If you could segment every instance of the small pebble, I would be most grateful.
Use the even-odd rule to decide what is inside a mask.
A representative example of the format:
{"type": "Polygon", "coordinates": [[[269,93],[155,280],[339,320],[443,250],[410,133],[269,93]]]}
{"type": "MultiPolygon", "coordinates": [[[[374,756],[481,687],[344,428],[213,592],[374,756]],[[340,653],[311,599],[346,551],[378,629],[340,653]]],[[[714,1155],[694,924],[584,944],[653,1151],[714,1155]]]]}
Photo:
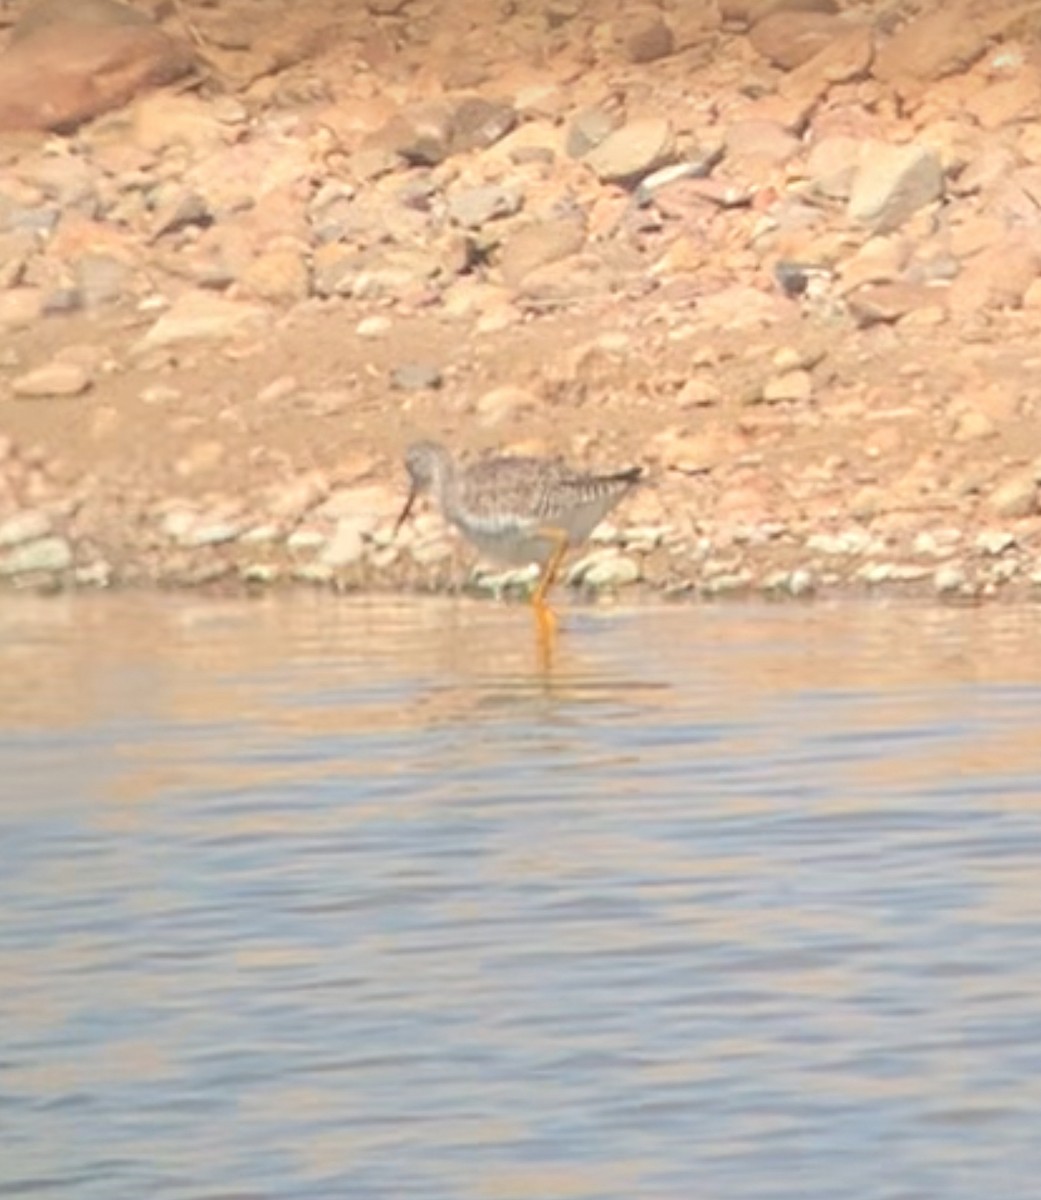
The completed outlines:
{"type": "Polygon", "coordinates": [[[241,524],[232,521],[216,520],[218,521],[202,522],[193,526],[178,538],[180,544],[191,549],[224,544],[236,540],[241,530],[241,524]]]}
{"type": "Polygon", "coordinates": [[[77,396],[89,389],[91,385],[90,375],[80,364],[56,361],[34,369],[12,380],[11,387],[14,395],[25,398],[56,398],[77,396]]]}
{"type": "Polygon", "coordinates": [[[328,584],[334,577],[334,568],[324,564],[312,563],[302,565],[293,569],[292,577],[298,581],[316,585],[328,584]]]}
{"type": "Polygon", "coordinates": [[[140,398],[143,403],[151,405],[169,405],[177,402],[184,395],[180,389],[166,385],[158,384],[144,388],[140,394],[140,398]]]}
{"type": "Polygon", "coordinates": [[[989,557],[998,557],[1014,547],[1017,540],[1015,535],[1009,531],[990,530],[980,531],[975,541],[975,547],[980,553],[989,557]]]}
{"type": "Polygon", "coordinates": [[[281,533],[280,527],[272,523],[266,523],[253,526],[242,533],[239,538],[240,543],[251,545],[268,544],[277,541],[281,533]]]}
{"type": "Polygon", "coordinates": [[[539,572],[537,565],[534,564],[504,571],[491,571],[478,566],[471,577],[471,584],[478,589],[491,593],[498,597],[506,591],[516,589],[529,589],[536,582],[539,572]]]}
{"type": "Polygon", "coordinates": [[[76,569],[73,574],[73,579],[76,585],[81,587],[106,588],[112,585],[114,573],[112,565],[103,559],[99,559],[76,569]]]}
{"type": "Polygon", "coordinates": [[[278,580],[280,573],[277,566],[266,563],[250,563],[243,566],[241,576],[245,582],[259,584],[272,584],[278,580]]]}
{"type": "Polygon", "coordinates": [[[933,576],[933,585],[935,592],[939,595],[947,595],[959,593],[964,590],[967,582],[967,576],[962,567],[956,564],[946,564],[936,570],[933,576]]]}
{"type": "Polygon", "coordinates": [[[431,364],[423,363],[407,363],[395,367],[391,374],[391,384],[395,389],[403,391],[411,391],[438,390],[443,384],[443,375],[439,368],[431,364]]]}
{"type": "Polygon", "coordinates": [[[811,571],[805,568],[795,568],[788,577],[787,589],[793,597],[800,597],[811,595],[817,588],[815,576],[811,571]]]}
{"type": "Polygon", "coordinates": [[[753,577],[750,571],[744,569],[736,571],[721,574],[712,579],[704,581],[700,586],[701,592],[707,596],[722,596],[744,592],[752,586],[753,577]]]}
{"type": "Polygon", "coordinates": [[[805,542],[807,550],[829,556],[850,556],[865,553],[872,547],[872,537],[866,530],[849,530],[839,534],[820,533],[811,535],[805,542]]]}
{"type": "Polygon", "coordinates": [[[790,402],[808,401],[813,395],[813,379],[807,370],[797,369],[782,373],[768,380],[763,387],[762,398],[766,404],[790,402]]]}
{"type": "Polygon", "coordinates": [[[384,315],[374,315],[362,319],[357,325],[355,330],[358,336],[371,339],[382,337],[392,329],[393,323],[390,318],[384,315]]]}
{"type": "Polygon", "coordinates": [[[290,552],[296,553],[314,551],[326,545],[328,538],[326,534],[318,530],[305,528],[296,530],[287,538],[286,545],[290,552]]]}

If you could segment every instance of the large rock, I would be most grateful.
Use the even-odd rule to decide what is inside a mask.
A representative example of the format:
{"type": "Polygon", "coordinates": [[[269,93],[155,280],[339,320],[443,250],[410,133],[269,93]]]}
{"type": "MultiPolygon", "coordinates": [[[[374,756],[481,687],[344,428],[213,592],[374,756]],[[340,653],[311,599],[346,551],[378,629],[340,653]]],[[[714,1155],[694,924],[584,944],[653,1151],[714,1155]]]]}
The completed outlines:
{"type": "Polygon", "coordinates": [[[632,63],[649,63],[673,54],[675,47],[675,39],[671,29],[660,17],[643,14],[634,19],[622,22],[617,31],[617,37],[624,55],[632,63]]]}
{"type": "Polygon", "coordinates": [[[874,39],[871,29],[865,25],[852,25],[832,39],[816,54],[796,68],[786,77],[780,90],[783,95],[819,98],[824,96],[832,86],[866,78],[874,56],[874,39]]]}
{"type": "MultiPolygon", "coordinates": [[[[195,95],[159,92],[140,99],[133,107],[131,137],[134,145],[150,154],[161,154],[174,144],[187,147],[195,156],[205,150],[220,148],[221,152],[216,162],[228,165],[240,179],[241,153],[237,161],[229,155],[225,139],[229,127],[220,121],[212,104],[195,95]]],[[[215,164],[206,164],[212,174],[215,164]]]]}
{"type": "Polygon", "coordinates": [[[1002,482],[987,496],[988,507],[997,516],[1010,519],[1018,519],[1031,516],[1039,510],[1041,497],[1036,479],[1033,472],[1020,472],[1002,482]]]}
{"type": "Polygon", "coordinates": [[[75,19],[39,23],[14,40],[0,59],[0,131],[31,130],[68,131],[99,114],[120,107],[146,88],[165,85],[189,73],[195,61],[188,46],[171,38],[153,24],[129,22],[108,24],[75,19]]]}
{"type": "Polygon", "coordinates": [[[568,218],[555,218],[542,221],[534,221],[514,231],[504,241],[500,250],[499,265],[504,281],[511,287],[518,287],[532,272],[577,253],[585,242],[586,232],[580,221],[568,218]]]}
{"type": "Polygon", "coordinates": [[[39,0],[28,7],[16,23],[11,34],[11,42],[20,41],[46,27],[69,24],[99,26],[154,26],[152,19],[147,15],[117,0],[39,0]]]}
{"type": "Polygon", "coordinates": [[[850,27],[842,18],[828,13],[810,12],[788,12],[780,11],[758,22],[751,31],[749,40],[756,51],[774,65],[784,70],[793,70],[822,52],[835,40],[848,32],[850,27]]]}
{"type": "Polygon", "coordinates": [[[273,246],[260,254],[248,264],[242,273],[241,284],[252,295],[274,303],[290,304],[305,300],[311,291],[310,271],[300,250],[291,246],[273,246]]]}
{"type": "Polygon", "coordinates": [[[939,156],[934,150],[917,144],[897,145],[873,141],[865,143],[858,168],[853,180],[848,206],[848,215],[852,220],[877,232],[884,232],[897,228],[916,211],[940,197],[943,190],[943,171],[939,156]]]}
{"type": "Polygon", "coordinates": [[[157,320],[135,347],[138,353],[193,340],[220,341],[255,332],[267,321],[267,311],[259,306],[214,295],[204,291],[186,292],[178,298],[167,312],[157,320]]]}
{"type": "Polygon", "coordinates": [[[405,112],[394,115],[383,126],[368,137],[365,142],[366,148],[388,151],[413,165],[430,166],[444,161],[449,155],[452,130],[451,113],[446,105],[432,103],[416,106],[405,112]]]}
{"type": "Polygon", "coordinates": [[[5,549],[48,536],[52,530],[52,521],[47,513],[39,509],[25,509],[0,522],[0,548],[5,549]]]}
{"type": "Polygon", "coordinates": [[[452,153],[465,153],[470,151],[487,149],[507,135],[516,126],[517,114],[511,105],[501,100],[492,100],[477,96],[468,96],[461,99],[454,108],[451,119],[451,139],[450,146],[452,153]]]}
{"type": "Polygon", "coordinates": [[[876,54],[873,67],[875,77],[886,82],[908,82],[927,83],[966,69],[984,52],[987,41],[982,31],[964,14],[963,5],[952,6],[947,10],[941,9],[914,19],[900,29],[876,54]]]}
{"type": "Polygon", "coordinates": [[[1003,126],[1030,120],[1036,120],[1041,112],[1041,69],[1032,64],[1018,72],[1010,78],[995,81],[968,98],[965,108],[983,130],[996,130],[1003,126]]]}
{"type": "Polygon", "coordinates": [[[985,310],[1021,308],[1028,290],[1041,274],[1041,249],[1036,238],[1031,240],[1019,234],[1008,236],[968,260],[950,287],[950,309],[957,315],[965,315],[985,310]]]}
{"type": "Polygon", "coordinates": [[[517,114],[509,104],[468,95],[456,103],[436,102],[416,105],[394,116],[365,140],[366,147],[392,152],[413,165],[428,166],[437,165],[454,154],[487,148],[507,135],[516,124],[517,114]]]}
{"type": "Polygon", "coordinates": [[[448,216],[455,224],[467,229],[478,229],[492,221],[515,215],[523,205],[523,193],[519,187],[494,184],[486,184],[482,186],[462,189],[449,195],[447,207],[448,216]]]}
{"type": "Polygon", "coordinates": [[[69,568],[73,562],[73,553],[69,544],[63,537],[51,536],[26,542],[14,548],[0,560],[0,576],[7,577],[19,575],[63,571],[69,568]]]}
{"type": "Polygon", "coordinates": [[[842,135],[824,136],[812,145],[806,162],[806,176],[814,193],[833,199],[847,200],[859,165],[861,152],[861,142],[853,137],[842,135]]]}
{"type": "Polygon", "coordinates": [[[719,0],[719,11],[722,20],[728,23],[750,26],[776,13],[784,11],[806,11],[831,13],[837,11],[837,0],[719,0]]]}
{"type": "Polygon", "coordinates": [[[852,291],[847,298],[849,310],[857,324],[863,327],[883,323],[894,323],[912,312],[926,310],[942,310],[946,305],[946,290],[925,285],[896,281],[890,282],[869,283],[852,291]]]}
{"type": "Polygon", "coordinates": [[[662,116],[635,119],[611,133],[585,157],[585,161],[602,182],[626,184],[634,183],[654,170],[671,162],[675,154],[675,135],[670,121],[662,116]]]}
{"type": "Polygon", "coordinates": [[[572,118],[568,125],[566,139],[566,150],[569,156],[576,158],[583,157],[600,144],[621,125],[623,120],[622,113],[616,108],[605,106],[596,106],[579,110],[572,118]]]}
{"type": "Polygon", "coordinates": [[[776,121],[750,119],[737,121],[728,127],[725,133],[725,144],[728,161],[756,162],[764,164],[783,164],[796,156],[801,148],[801,141],[776,121]]]}

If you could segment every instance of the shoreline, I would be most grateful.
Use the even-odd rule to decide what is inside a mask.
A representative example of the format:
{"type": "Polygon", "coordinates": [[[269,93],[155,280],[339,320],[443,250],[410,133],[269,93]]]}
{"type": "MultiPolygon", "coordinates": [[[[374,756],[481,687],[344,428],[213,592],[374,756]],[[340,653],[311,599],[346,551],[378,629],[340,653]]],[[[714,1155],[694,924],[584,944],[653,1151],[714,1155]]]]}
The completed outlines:
{"type": "MultiPolygon", "coordinates": [[[[449,590],[468,580],[475,553],[423,502],[395,541],[390,534],[407,492],[401,451],[417,433],[442,438],[466,457],[504,450],[554,454],[588,467],[646,466],[647,479],[567,562],[565,574],[587,591],[678,598],[908,595],[958,601],[1041,600],[1041,516],[1037,512],[1041,425],[1028,414],[996,420],[974,395],[946,398],[944,369],[962,369],[950,334],[898,345],[874,331],[848,331],[820,362],[834,378],[806,399],[762,400],[777,360],[820,355],[821,329],[800,317],[749,333],[713,330],[690,316],[680,331],[645,332],[646,301],[611,313],[613,327],[589,337],[596,313],[571,314],[566,325],[544,319],[477,339],[468,328],[436,316],[395,323],[382,345],[356,340],[343,351],[341,309],[294,315],[263,341],[233,341],[213,355],[183,350],[173,370],[128,358],[98,377],[88,396],[0,403],[0,592],[36,588],[205,588],[240,592],[297,587],[388,593],[449,590]],[[444,384],[406,393],[390,387],[395,346],[419,343],[444,384]],[[694,380],[698,403],[675,403],[694,380]],[[225,393],[214,402],[213,379],[219,370],[225,393]],[[534,365],[524,360],[541,347],[546,358],[534,365]]],[[[1021,394],[1033,358],[1026,338],[976,349],[976,375],[992,374],[988,405],[1021,394]]],[[[104,355],[121,326],[112,318],[79,325],[70,343],[61,322],[32,330],[39,354],[59,343],[104,355]]]]}

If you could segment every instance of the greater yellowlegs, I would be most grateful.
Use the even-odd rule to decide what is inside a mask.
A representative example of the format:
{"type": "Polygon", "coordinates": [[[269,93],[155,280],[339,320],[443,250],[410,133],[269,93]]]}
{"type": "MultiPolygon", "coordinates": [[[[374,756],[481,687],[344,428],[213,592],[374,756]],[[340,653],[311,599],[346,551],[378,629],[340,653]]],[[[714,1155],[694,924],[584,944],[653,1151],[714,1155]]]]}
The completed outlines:
{"type": "Polygon", "coordinates": [[[579,472],[557,459],[513,456],[489,457],[467,466],[459,466],[448,449],[435,441],[419,441],[409,446],[405,461],[411,484],[409,495],[395,527],[395,535],[407,518],[419,494],[430,491],[444,515],[486,556],[518,565],[536,563],[542,567],[531,600],[541,623],[553,624],[545,599],[567,551],[583,543],[597,526],[641,478],[643,468],[635,467],[604,473],[579,472]]]}

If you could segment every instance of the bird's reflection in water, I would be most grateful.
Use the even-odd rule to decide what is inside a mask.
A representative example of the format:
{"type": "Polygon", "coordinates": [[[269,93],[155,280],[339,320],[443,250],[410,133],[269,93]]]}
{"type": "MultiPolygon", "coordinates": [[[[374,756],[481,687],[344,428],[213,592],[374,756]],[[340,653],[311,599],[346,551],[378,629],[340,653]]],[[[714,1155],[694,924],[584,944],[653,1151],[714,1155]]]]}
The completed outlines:
{"type": "Polygon", "coordinates": [[[455,606],[441,608],[444,619],[436,632],[428,630],[433,681],[416,697],[414,711],[419,721],[462,720],[467,716],[516,718],[520,710],[537,719],[560,720],[569,709],[637,703],[643,706],[671,690],[670,684],[643,676],[619,675],[618,656],[601,652],[601,634],[617,633],[629,617],[625,611],[573,607],[562,611],[559,627],[549,638],[538,626],[533,630],[522,605],[462,602],[455,606]]]}

